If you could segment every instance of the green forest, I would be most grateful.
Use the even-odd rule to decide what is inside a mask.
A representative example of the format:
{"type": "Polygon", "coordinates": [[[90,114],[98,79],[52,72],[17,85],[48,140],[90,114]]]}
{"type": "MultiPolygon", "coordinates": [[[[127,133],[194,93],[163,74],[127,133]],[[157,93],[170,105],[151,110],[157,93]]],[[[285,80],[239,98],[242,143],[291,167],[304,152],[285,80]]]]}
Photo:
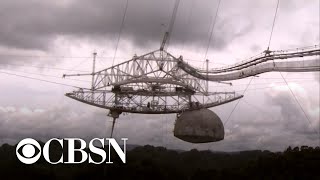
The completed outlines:
{"type": "MultiPolygon", "coordinates": [[[[320,161],[320,147],[315,148],[306,146],[290,148],[289,146],[284,152],[274,152],[257,150],[251,151],[244,151],[228,153],[224,152],[199,151],[194,149],[189,151],[180,151],[170,150],[163,147],[154,147],[149,145],[143,146],[139,146],[127,151],[127,163],[124,165],[115,152],[111,152],[114,163],[112,164],[97,165],[85,163],[77,165],[63,164],[52,165],[45,161],[42,156],[36,164],[28,165],[22,164],[17,158],[15,152],[15,146],[4,144],[0,147],[0,170],[2,179],[103,179],[192,179],[267,179],[320,179],[319,165],[320,161]]],[[[62,150],[54,146],[50,148],[50,158],[55,159],[60,158],[62,150]]]]}

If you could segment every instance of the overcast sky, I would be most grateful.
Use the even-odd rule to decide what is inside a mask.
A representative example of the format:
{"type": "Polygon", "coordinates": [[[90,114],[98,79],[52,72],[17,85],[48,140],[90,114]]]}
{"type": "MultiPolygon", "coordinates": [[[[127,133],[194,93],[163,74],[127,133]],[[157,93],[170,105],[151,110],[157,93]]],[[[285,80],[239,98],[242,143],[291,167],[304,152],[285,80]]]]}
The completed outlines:
{"type": "MultiPolygon", "coordinates": [[[[106,117],[108,111],[77,102],[64,96],[74,88],[18,77],[11,74],[17,74],[72,85],[90,87],[89,79],[68,80],[59,78],[65,73],[69,73],[91,71],[91,58],[93,50],[98,52],[97,69],[106,68],[112,64],[126,3],[126,0],[64,0],[58,1],[31,0],[27,1],[11,0],[0,0],[0,83],[0,143],[14,143],[26,137],[34,137],[43,140],[54,137],[76,137],[89,138],[106,136],[110,133],[111,119],[106,117]]],[[[128,137],[128,143],[142,145],[147,144],[158,145],[179,149],[209,149],[217,151],[231,151],[257,149],[282,150],[289,146],[304,145],[315,146],[319,145],[319,73],[283,73],[310,121],[305,116],[279,73],[267,73],[253,79],[245,95],[233,113],[225,129],[225,140],[215,143],[196,145],[184,142],[173,137],[175,115],[148,115],[130,114],[120,117],[116,125],[115,138],[128,137]]],[[[207,58],[210,60],[210,68],[234,63],[260,53],[267,48],[277,0],[222,0],[220,6],[207,58]]],[[[135,54],[140,55],[159,48],[163,36],[169,24],[175,0],[129,0],[127,12],[116,55],[115,64],[129,59],[135,54]]],[[[203,61],[210,34],[210,29],[218,4],[218,0],[184,0],[180,3],[168,50],[172,54],[176,56],[182,55],[186,59],[203,61]]],[[[320,0],[280,0],[279,8],[271,43],[270,49],[275,50],[309,46],[320,44],[319,25],[320,0]]],[[[234,87],[228,87],[212,83],[209,90],[243,91],[250,79],[234,81],[234,87]]],[[[233,102],[213,109],[225,122],[237,102],[233,102]]],[[[203,67],[203,62],[189,61],[194,66],[203,67]]]]}

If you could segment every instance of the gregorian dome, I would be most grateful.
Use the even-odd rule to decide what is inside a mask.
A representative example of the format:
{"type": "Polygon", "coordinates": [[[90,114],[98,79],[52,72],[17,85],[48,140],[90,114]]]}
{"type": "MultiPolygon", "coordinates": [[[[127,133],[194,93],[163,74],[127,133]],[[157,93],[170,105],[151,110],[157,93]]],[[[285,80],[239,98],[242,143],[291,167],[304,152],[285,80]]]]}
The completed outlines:
{"type": "Polygon", "coordinates": [[[208,109],[199,109],[201,110],[186,111],[182,113],[177,117],[174,129],[174,136],[184,141],[195,143],[203,143],[214,142],[219,141],[224,139],[224,127],[222,122],[220,118],[212,111],[208,109]]]}

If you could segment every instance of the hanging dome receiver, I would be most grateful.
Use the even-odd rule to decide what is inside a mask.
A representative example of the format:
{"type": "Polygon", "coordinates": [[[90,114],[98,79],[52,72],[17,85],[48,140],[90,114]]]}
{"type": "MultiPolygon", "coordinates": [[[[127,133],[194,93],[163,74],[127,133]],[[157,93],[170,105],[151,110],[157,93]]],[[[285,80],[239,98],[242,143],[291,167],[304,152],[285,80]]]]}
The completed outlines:
{"type": "Polygon", "coordinates": [[[187,111],[180,114],[176,120],[174,131],[174,136],[184,141],[192,143],[206,143],[219,141],[224,139],[224,127],[222,122],[220,118],[212,111],[208,109],[199,109],[201,110],[187,111]]]}

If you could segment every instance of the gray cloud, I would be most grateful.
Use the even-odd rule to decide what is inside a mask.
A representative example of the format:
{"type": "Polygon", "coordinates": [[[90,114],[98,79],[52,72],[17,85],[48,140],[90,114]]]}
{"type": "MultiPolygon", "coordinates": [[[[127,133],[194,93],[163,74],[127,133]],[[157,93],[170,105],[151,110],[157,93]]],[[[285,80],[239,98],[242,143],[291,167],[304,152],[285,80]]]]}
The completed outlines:
{"type": "Polygon", "coordinates": [[[318,133],[319,129],[319,115],[312,116],[310,112],[315,111],[319,113],[319,100],[315,97],[304,97],[300,92],[294,92],[296,97],[301,105],[303,109],[307,113],[308,119],[304,114],[298,104],[292,96],[289,90],[285,91],[281,91],[271,95],[273,93],[269,93],[270,98],[268,98],[268,103],[272,107],[276,107],[280,108],[280,114],[281,119],[278,126],[282,132],[282,134],[286,134],[290,141],[296,145],[301,144],[309,144],[318,145],[320,138],[318,133]]]}
{"type": "MultiPolygon", "coordinates": [[[[86,38],[95,41],[100,41],[115,40],[119,31],[125,5],[125,1],[108,1],[98,0],[93,2],[85,0],[76,1],[72,1],[66,4],[56,4],[52,2],[32,0],[24,3],[17,0],[6,0],[0,2],[0,20],[2,24],[0,31],[0,41],[2,46],[23,49],[31,49],[48,50],[53,40],[60,36],[75,38],[86,38]]],[[[156,1],[136,0],[129,3],[123,34],[123,38],[130,40],[137,46],[144,47],[151,43],[160,43],[166,27],[162,24],[168,25],[171,15],[174,1],[170,0],[162,1],[156,1]]],[[[216,2],[206,1],[194,3],[196,7],[190,7],[192,1],[181,1],[174,29],[174,43],[201,44],[209,37],[208,33],[211,22],[211,17],[215,12],[216,6],[216,2]],[[188,24],[185,17],[191,10],[193,8],[193,14],[188,24]]],[[[226,46],[229,41],[249,31],[253,28],[253,24],[249,22],[245,27],[239,29],[236,22],[229,17],[220,17],[216,27],[216,40],[217,48],[222,48],[226,46]]]]}
{"type": "Polygon", "coordinates": [[[104,129],[101,125],[104,123],[105,114],[100,111],[95,112],[95,116],[93,119],[90,113],[84,113],[83,111],[71,110],[70,108],[65,106],[59,107],[52,107],[46,110],[29,109],[27,108],[17,109],[14,107],[0,107],[0,139],[6,141],[13,142],[26,137],[32,137],[38,139],[46,139],[54,137],[80,137],[84,138],[101,137],[104,129]]]}

